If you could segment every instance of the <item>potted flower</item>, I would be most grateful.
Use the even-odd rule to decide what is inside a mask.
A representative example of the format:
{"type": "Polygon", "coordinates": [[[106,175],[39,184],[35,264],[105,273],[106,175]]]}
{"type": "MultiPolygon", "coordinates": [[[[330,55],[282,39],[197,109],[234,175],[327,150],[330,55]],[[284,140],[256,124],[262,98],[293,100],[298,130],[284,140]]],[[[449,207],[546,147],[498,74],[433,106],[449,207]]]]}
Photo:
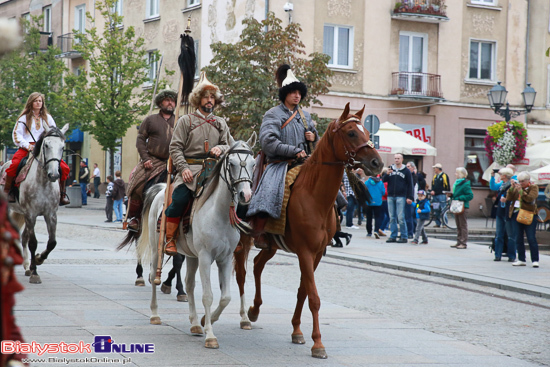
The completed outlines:
{"type": "Polygon", "coordinates": [[[507,122],[503,121],[495,123],[488,128],[484,142],[487,155],[500,165],[505,166],[517,160],[524,159],[527,142],[527,132],[522,122],[514,121],[507,122]]]}
{"type": "Polygon", "coordinates": [[[439,12],[441,4],[441,0],[432,0],[432,8],[434,11],[435,12],[439,12]]]}

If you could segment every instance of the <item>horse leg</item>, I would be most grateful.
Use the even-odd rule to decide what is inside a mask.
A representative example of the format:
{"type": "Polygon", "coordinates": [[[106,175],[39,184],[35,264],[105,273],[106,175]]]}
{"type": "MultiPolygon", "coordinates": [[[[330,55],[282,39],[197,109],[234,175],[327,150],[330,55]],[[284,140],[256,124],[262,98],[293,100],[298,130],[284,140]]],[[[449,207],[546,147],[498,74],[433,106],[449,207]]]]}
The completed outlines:
{"type": "Polygon", "coordinates": [[[203,291],[203,295],[202,300],[205,313],[204,317],[205,319],[204,325],[205,324],[204,328],[206,336],[205,343],[205,347],[216,349],[220,347],[213,332],[211,308],[213,301],[213,296],[210,277],[212,260],[211,255],[204,250],[199,256],[198,262],[199,264],[199,269],[203,291]]]}
{"type": "Polygon", "coordinates": [[[46,224],[49,237],[46,250],[36,256],[35,260],[37,265],[42,265],[44,261],[48,258],[49,254],[53,251],[57,244],[56,239],[56,233],[57,217],[56,213],[51,214],[53,215],[48,216],[44,216],[46,224]]]}
{"type": "MultiPolygon", "coordinates": [[[[224,310],[231,301],[230,289],[231,273],[231,261],[228,260],[223,262],[219,261],[217,262],[218,268],[218,273],[221,293],[218,307],[212,312],[211,321],[212,324],[216,322],[219,318],[224,310]]],[[[201,321],[204,327],[205,318],[204,316],[201,321]]]]}
{"type": "Polygon", "coordinates": [[[151,299],[150,308],[152,313],[150,319],[150,323],[154,325],[161,325],[161,320],[158,311],[157,295],[156,294],[157,287],[154,282],[156,275],[156,269],[158,258],[157,244],[158,238],[155,238],[157,232],[153,231],[150,237],[150,249],[152,252],[150,268],[149,280],[152,287],[152,295],[151,299]]]}
{"type": "Polygon", "coordinates": [[[29,276],[31,275],[28,246],[30,237],[29,234],[27,227],[25,225],[25,227],[22,234],[22,238],[23,256],[24,260],[23,264],[25,271],[25,276],[29,276]]]}
{"type": "Polygon", "coordinates": [[[254,275],[256,291],[253,304],[248,311],[248,316],[251,322],[256,322],[258,318],[262,302],[261,293],[261,275],[266,263],[275,255],[277,250],[273,248],[261,250],[259,254],[254,258],[254,267],[253,271],[254,275]]]}
{"type": "Polygon", "coordinates": [[[35,235],[34,228],[36,222],[36,218],[25,217],[25,227],[26,225],[25,231],[27,232],[28,240],[28,245],[31,257],[31,260],[29,269],[31,273],[30,277],[29,282],[33,284],[41,284],[41,279],[37,272],[36,256],[37,244],[37,240],[35,235]]]}
{"type": "MultiPolygon", "coordinates": [[[[168,273],[167,277],[165,281],[161,283],[161,289],[162,293],[166,294],[170,294],[171,293],[171,289],[172,281],[175,276],[175,267],[173,266],[171,270],[168,273]]],[[[173,262],[174,260],[177,255],[173,255],[173,262]]]]}
{"type": "Polygon", "coordinates": [[[175,270],[176,280],[177,297],[177,301],[182,302],[187,302],[188,300],[187,294],[185,293],[182,280],[181,271],[185,257],[184,255],[180,254],[173,257],[173,269],[175,270]]]}
{"type": "Polygon", "coordinates": [[[143,267],[140,260],[137,261],[136,272],[137,278],[135,282],[135,286],[145,286],[145,282],[143,276],[143,267]]]}
{"type": "MultiPolygon", "coordinates": [[[[246,330],[251,330],[251,323],[248,317],[246,310],[246,302],[244,289],[246,278],[246,263],[249,251],[249,248],[245,248],[249,243],[243,243],[243,249],[240,251],[234,253],[234,267],[236,275],[236,280],[239,288],[240,300],[240,313],[241,319],[240,324],[240,328],[246,330]]],[[[242,239],[244,235],[241,235],[241,242],[243,242],[242,239]]]]}
{"type": "MultiPolygon", "coordinates": [[[[315,285],[314,272],[322,256],[322,252],[315,255],[307,252],[305,253],[298,253],[301,275],[301,287],[303,286],[309,301],[309,307],[312,314],[313,322],[313,326],[312,337],[314,344],[311,349],[313,357],[318,358],[326,359],[327,355],[323,343],[322,345],[319,323],[320,298],[315,285]]],[[[299,312],[295,311],[295,316],[300,314],[299,312]]],[[[295,321],[293,317],[293,325],[295,321]]]]}
{"type": "Polygon", "coordinates": [[[203,335],[203,330],[199,322],[197,314],[194,294],[195,286],[195,275],[199,266],[199,262],[197,258],[188,257],[188,261],[186,269],[186,288],[188,293],[189,309],[189,318],[191,325],[191,335],[203,335]]]}

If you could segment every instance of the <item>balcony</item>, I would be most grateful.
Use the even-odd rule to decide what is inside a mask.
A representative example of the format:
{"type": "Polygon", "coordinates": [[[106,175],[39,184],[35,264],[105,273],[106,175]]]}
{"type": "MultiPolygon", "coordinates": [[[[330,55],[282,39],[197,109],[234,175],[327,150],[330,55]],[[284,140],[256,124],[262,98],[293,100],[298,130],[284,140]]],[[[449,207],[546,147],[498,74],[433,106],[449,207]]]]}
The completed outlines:
{"type": "Polygon", "coordinates": [[[392,89],[390,95],[400,98],[425,99],[433,99],[437,100],[444,99],[441,90],[441,75],[415,72],[394,72],[392,75],[392,89]]]}
{"type": "Polygon", "coordinates": [[[60,48],[61,52],[60,58],[61,57],[68,58],[72,59],[81,57],[81,54],[73,49],[73,45],[75,41],[72,33],[68,33],[60,36],[58,36],[58,47],[60,48]]]}
{"type": "Polygon", "coordinates": [[[392,13],[392,19],[430,23],[440,23],[450,21],[446,14],[446,9],[445,0],[403,0],[396,3],[392,13]]]}

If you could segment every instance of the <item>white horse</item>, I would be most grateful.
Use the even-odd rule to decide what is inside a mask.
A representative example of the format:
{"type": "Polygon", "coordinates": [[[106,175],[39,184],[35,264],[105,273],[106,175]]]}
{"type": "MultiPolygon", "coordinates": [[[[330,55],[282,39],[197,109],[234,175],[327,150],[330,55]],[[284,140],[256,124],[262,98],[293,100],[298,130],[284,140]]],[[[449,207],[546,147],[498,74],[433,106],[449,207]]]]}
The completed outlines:
{"type": "MultiPolygon", "coordinates": [[[[50,253],[56,246],[56,234],[57,216],[60,194],[58,180],[60,176],[60,163],[63,153],[65,141],[64,135],[69,127],[68,123],[61,129],[45,125],[45,130],[37,142],[33,151],[29,155],[34,157],[25,180],[19,185],[19,202],[9,205],[12,217],[20,228],[24,224],[22,239],[25,275],[30,276],[29,283],[40,284],[41,280],[36,268],[44,262],[50,253]],[[46,250],[36,255],[37,243],[34,229],[37,216],[43,216],[45,220],[49,237],[46,250]],[[31,253],[30,268],[28,258],[27,245],[31,253]]],[[[7,161],[1,168],[0,175],[10,166],[11,161],[7,161]]]]}
{"type": "MultiPolygon", "coordinates": [[[[189,307],[189,317],[191,324],[191,333],[195,335],[203,335],[201,324],[206,328],[205,348],[218,348],[219,344],[213,332],[212,325],[219,317],[231,299],[230,288],[233,254],[240,238],[239,231],[231,223],[235,217],[235,210],[238,204],[248,204],[252,194],[251,190],[252,176],[255,164],[251,148],[256,144],[256,134],[254,133],[247,142],[238,141],[222,156],[214,169],[202,195],[195,204],[195,210],[190,228],[187,233],[183,233],[181,227],[177,242],[178,252],[187,256],[186,289],[188,293],[189,307]],[[215,260],[217,264],[221,293],[218,307],[211,313],[213,298],[210,279],[211,265],[215,260]],[[200,322],[197,315],[194,292],[195,284],[195,275],[199,268],[203,291],[202,301],[206,313],[200,322]]],[[[166,184],[157,184],[147,191],[144,203],[142,226],[142,233],[138,241],[138,255],[144,264],[149,260],[151,265],[150,280],[152,287],[151,311],[150,324],[160,324],[154,281],[158,257],[158,234],[155,230],[158,219],[162,212],[166,184]]],[[[251,325],[245,312],[241,312],[241,316],[251,325]]]]}

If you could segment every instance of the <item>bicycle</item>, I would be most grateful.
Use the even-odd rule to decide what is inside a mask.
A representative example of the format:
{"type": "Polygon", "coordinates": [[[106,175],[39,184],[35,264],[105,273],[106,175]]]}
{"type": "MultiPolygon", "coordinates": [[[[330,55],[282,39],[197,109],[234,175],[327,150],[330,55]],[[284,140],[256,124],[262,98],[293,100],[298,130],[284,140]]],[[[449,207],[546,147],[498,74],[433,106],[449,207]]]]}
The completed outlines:
{"type": "Polygon", "coordinates": [[[437,202],[430,202],[431,209],[430,216],[429,220],[426,222],[425,227],[429,226],[436,218],[439,218],[442,224],[446,227],[452,230],[456,230],[457,228],[455,214],[450,212],[451,197],[447,197],[442,209],[441,207],[440,209],[441,203],[437,202]]]}

